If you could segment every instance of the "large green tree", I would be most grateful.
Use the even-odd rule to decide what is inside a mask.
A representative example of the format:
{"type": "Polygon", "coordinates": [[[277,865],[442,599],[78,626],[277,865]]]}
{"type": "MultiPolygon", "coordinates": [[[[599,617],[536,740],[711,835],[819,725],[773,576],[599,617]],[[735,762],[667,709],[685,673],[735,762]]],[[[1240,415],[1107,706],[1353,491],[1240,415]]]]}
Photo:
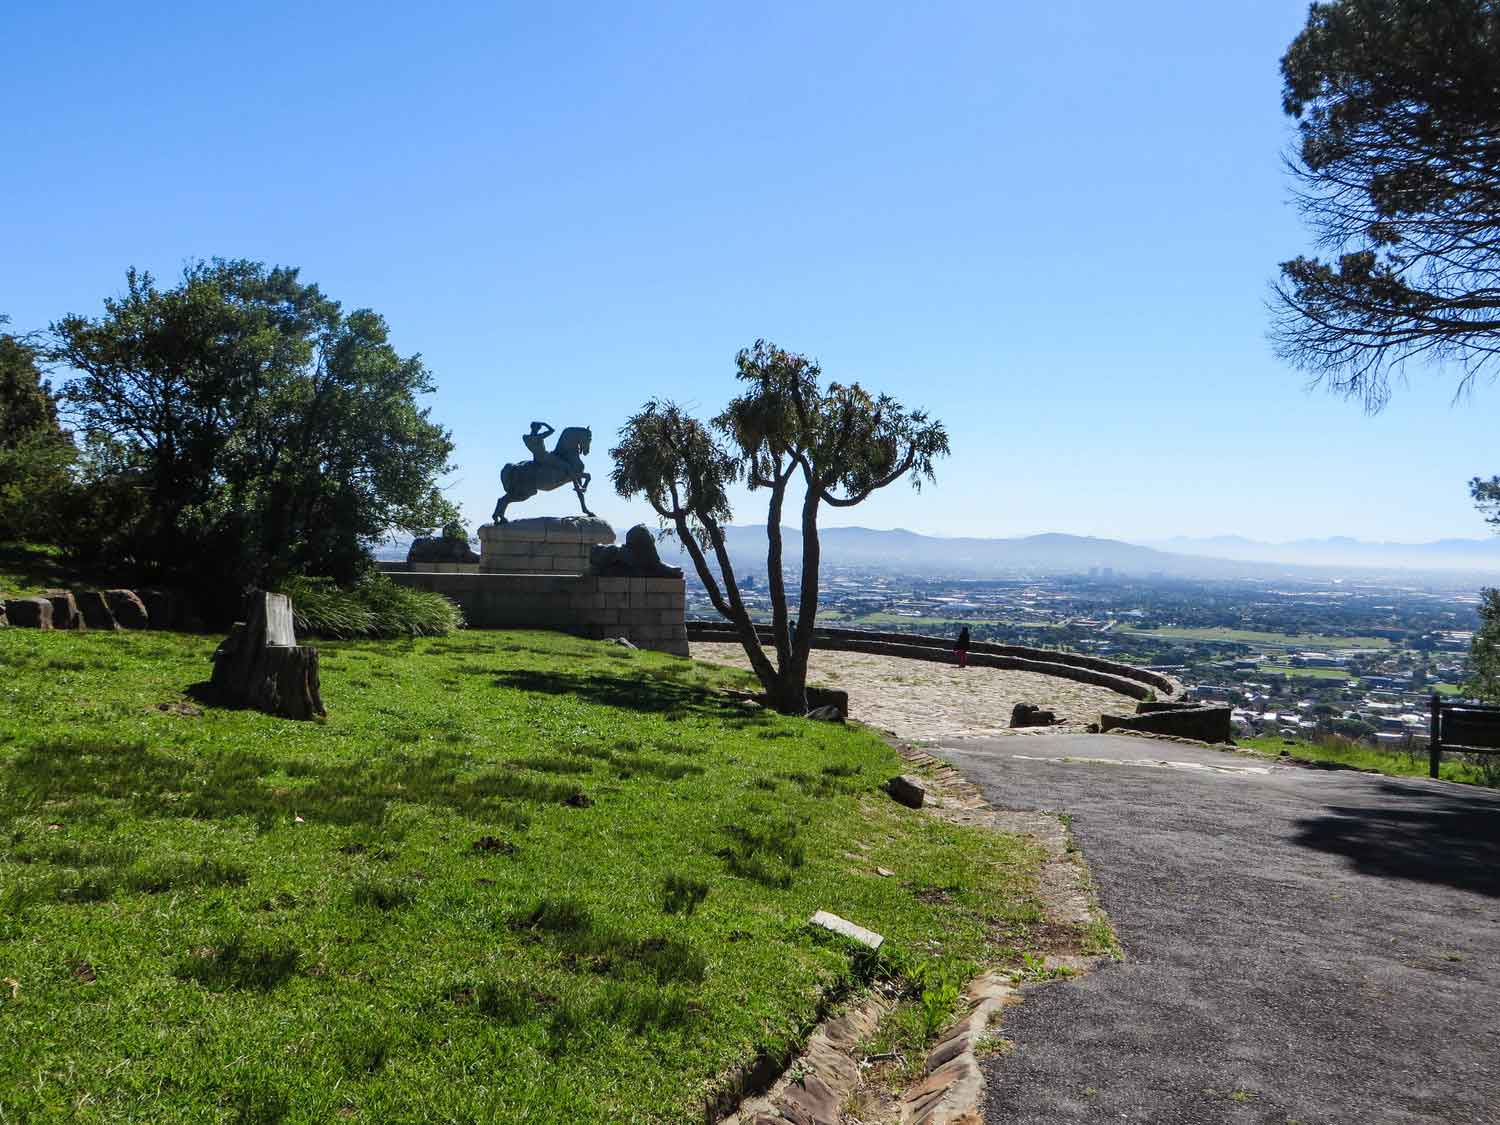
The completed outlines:
{"type": "Polygon", "coordinates": [[[0,540],[50,539],[61,529],[73,490],[71,467],[78,451],[59,424],[54,396],[39,366],[36,348],[26,339],[0,331],[0,540]]]}
{"type": "Polygon", "coordinates": [[[1312,4],[1307,23],[1282,60],[1284,110],[1298,120],[1299,144],[1288,160],[1298,185],[1298,202],[1324,253],[1283,262],[1276,292],[1274,336],[1282,354],[1334,389],[1379,410],[1390,393],[1390,376],[1411,360],[1433,360],[1452,365],[1465,384],[1493,370],[1500,352],[1500,4],[1493,0],[1335,0],[1312,4]]]}
{"type": "Polygon", "coordinates": [[[417,402],[434,384],[419,357],[398,355],[382,318],[370,310],[347,312],[290,268],[217,259],[188,265],[176,286],[160,288],[150,275],[128,271],[125,293],[105,301],[103,317],[68,316],[52,325],[50,356],[74,372],[64,389],[64,409],[85,437],[96,484],[137,499],[123,505],[119,526],[97,528],[97,537],[112,558],[208,592],[221,607],[232,606],[244,587],[298,572],[349,581],[368,564],[370,543],[391,531],[415,532],[442,524],[456,515],[435,484],[449,466],[451,438],[417,402]]]}
{"type": "Polygon", "coordinates": [[[915,487],[933,478],[933,460],[949,451],[946,430],[923,411],[907,409],[887,395],[872,395],[857,384],[822,383],[820,366],[799,355],[760,340],[736,356],[737,377],[743,391],[707,426],[673,404],[652,401],[628,421],[612,454],[614,486],[624,498],[643,494],[665,525],[675,530],[717,611],[733,624],[774,708],[789,713],[805,713],[807,664],[818,610],[820,555],[818,521],[824,505],[841,508],[858,505],[876,491],[905,478],[915,487]],[[732,516],[728,489],[740,479],[767,498],[767,580],[773,615],[774,661],[765,653],[739,591],[723,531],[732,516]],[[793,482],[801,486],[800,520],[802,559],[794,628],[784,572],[782,530],[784,508],[793,482]]]}

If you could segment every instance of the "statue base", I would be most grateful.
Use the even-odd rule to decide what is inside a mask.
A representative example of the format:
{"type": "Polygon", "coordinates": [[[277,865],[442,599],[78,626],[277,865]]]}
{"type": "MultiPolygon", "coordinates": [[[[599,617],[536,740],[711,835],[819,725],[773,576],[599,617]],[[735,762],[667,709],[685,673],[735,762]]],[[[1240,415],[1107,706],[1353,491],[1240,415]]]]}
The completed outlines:
{"type": "Polygon", "coordinates": [[[380,563],[380,569],[399,585],[439,593],[460,605],[470,629],[550,629],[594,639],[626,638],[638,647],[685,657],[689,655],[685,618],[685,581],[676,568],[642,566],[639,550],[628,560],[637,564],[620,571],[591,572],[589,568],[590,552],[600,544],[612,544],[615,536],[608,523],[588,516],[526,519],[480,526],[481,559],[480,563],[380,563]]]}
{"type": "Polygon", "coordinates": [[[605,521],[592,517],[570,516],[566,517],[537,517],[483,525],[477,530],[481,546],[479,568],[480,572],[514,574],[563,574],[580,575],[588,572],[591,550],[599,544],[614,544],[615,532],[605,521]]]}

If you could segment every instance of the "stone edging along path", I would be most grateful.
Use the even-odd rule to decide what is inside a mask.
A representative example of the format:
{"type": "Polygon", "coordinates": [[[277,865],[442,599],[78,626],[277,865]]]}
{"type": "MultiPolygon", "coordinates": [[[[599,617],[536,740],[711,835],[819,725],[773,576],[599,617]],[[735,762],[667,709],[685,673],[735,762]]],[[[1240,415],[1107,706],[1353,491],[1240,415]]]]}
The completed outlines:
{"type": "MultiPolygon", "coordinates": [[[[1185,693],[1181,682],[1147,669],[1068,652],[975,642],[970,645],[969,663],[974,666],[1040,673],[1103,687],[1141,701],[1159,696],[1176,700],[1185,693]]],[[[813,649],[864,653],[944,663],[953,661],[953,639],[921,635],[818,627],[814,630],[813,649]]],[[[688,641],[739,643],[738,633],[724,621],[687,621],[688,641]]],[[[757,634],[764,645],[774,641],[769,627],[757,626],[757,634]]]]}
{"type": "MultiPolygon", "coordinates": [[[[977,1056],[989,1045],[1004,1048],[994,1023],[1005,1007],[1020,1002],[1021,974],[993,967],[970,981],[962,998],[966,1011],[939,1036],[925,1058],[921,1079],[898,1095],[873,1076],[858,1049],[896,1004],[878,991],[824,1020],[812,1033],[804,1050],[763,1095],[748,1098],[718,1122],[722,1125],[911,1125],[980,1125],[984,1081],[977,1056]]],[[[954,769],[921,749],[902,743],[892,743],[904,760],[922,772],[929,798],[922,811],[953,822],[1032,836],[1046,851],[1039,887],[1047,930],[1057,932],[1101,922],[1108,925],[1094,898],[1087,870],[1061,818],[1046,813],[997,811],[954,769]]],[[[1079,976],[1109,956],[1085,956],[1069,951],[1049,951],[1040,964],[1041,979],[1079,976]]]]}

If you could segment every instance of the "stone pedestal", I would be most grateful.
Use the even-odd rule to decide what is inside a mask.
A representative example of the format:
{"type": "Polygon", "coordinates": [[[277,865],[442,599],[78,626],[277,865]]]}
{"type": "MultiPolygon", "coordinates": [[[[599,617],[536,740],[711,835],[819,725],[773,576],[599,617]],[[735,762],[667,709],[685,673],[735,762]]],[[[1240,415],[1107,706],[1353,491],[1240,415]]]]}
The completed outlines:
{"type": "Polygon", "coordinates": [[[552,629],[594,639],[625,637],[641,648],[689,656],[685,619],[685,588],[683,578],[612,577],[550,573],[452,573],[393,570],[386,573],[398,585],[437,592],[461,605],[468,627],[482,629],[552,629]]]}
{"type": "Polygon", "coordinates": [[[481,546],[479,570],[486,573],[522,574],[557,574],[580,575],[588,571],[591,548],[597,545],[614,543],[615,533],[609,524],[597,518],[576,516],[572,517],[537,517],[481,526],[477,531],[481,546]]]}
{"type": "Polygon", "coordinates": [[[524,519],[480,526],[481,563],[383,563],[380,568],[399,585],[436,592],[460,604],[469,627],[501,629],[535,628],[559,630],[594,639],[625,637],[640,647],[688,657],[685,617],[685,583],[680,571],[656,565],[661,574],[597,573],[589,569],[590,553],[595,546],[614,543],[614,532],[605,521],[586,517],[524,519]]]}

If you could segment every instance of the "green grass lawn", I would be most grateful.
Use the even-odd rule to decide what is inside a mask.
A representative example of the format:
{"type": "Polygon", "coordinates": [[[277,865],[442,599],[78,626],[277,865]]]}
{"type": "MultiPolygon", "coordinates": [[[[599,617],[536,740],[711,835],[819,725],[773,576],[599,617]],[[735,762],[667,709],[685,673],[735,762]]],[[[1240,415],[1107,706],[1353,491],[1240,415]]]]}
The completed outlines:
{"type": "Polygon", "coordinates": [[[731,671],[545,633],[460,633],[448,638],[321,645],[326,723],[299,723],[195,704],[183,691],[206,676],[215,639],[162,633],[74,634],[0,631],[0,1120],[693,1122],[733,1068],[795,1047],[829,1001],[868,980],[869,963],[804,923],[820,907],[882,933],[908,978],[942,980],[974,962],[1018,957],[1040,913],[1034,890],[1039,852],[1024,839],[958,827],[895,805],[876,786],[901,768],[897,755],[871,733],[758,711],[715,690],[742,681],[731,671]]]}
{"type": "MultiPolygon", "coordinates": [[[[1412,752],[1385,749],[1341,739],[1316,743],[1277,736],[1237,739],[1237,746],[1271,757],[1279,756],[1283,751],[1301,761],[1352,767],[1394,776],[1428,776],[1429,760],[1425,746],[1412,752]]],[[[1440,763],[1440,777],[1445,780],[1472,784],[1493,785],[1493,773],[1487,773],[1478,756],[1462,758],[1450,753],[1440,763]]],[[[1500,765],[1500,759],[1492,757],[1490,762],[1500,765]]]]}
{"type": "Polygon", "coordinates": [[[1264,663],[1258,668],[1261,673],[1285,675],[1289,677],[1314,679],[1347,680],[1351,678],[1350,673],[1345,669],[1297,667],[1272,663],[1264,663]]]}
{"type": "Polygon", "coordinates": [[[1147,631],[1122,630],[1133,635],[1153,637],[1157,639],[1257,645],[1303,650],[1359,648],[1382,649],[1390,647],[1390,642],[1386,638],[1365,636],[1342,636],[1307,634],[1298,635],[1227,628],[1201,628],[1166,627],[1147,631]]]}

